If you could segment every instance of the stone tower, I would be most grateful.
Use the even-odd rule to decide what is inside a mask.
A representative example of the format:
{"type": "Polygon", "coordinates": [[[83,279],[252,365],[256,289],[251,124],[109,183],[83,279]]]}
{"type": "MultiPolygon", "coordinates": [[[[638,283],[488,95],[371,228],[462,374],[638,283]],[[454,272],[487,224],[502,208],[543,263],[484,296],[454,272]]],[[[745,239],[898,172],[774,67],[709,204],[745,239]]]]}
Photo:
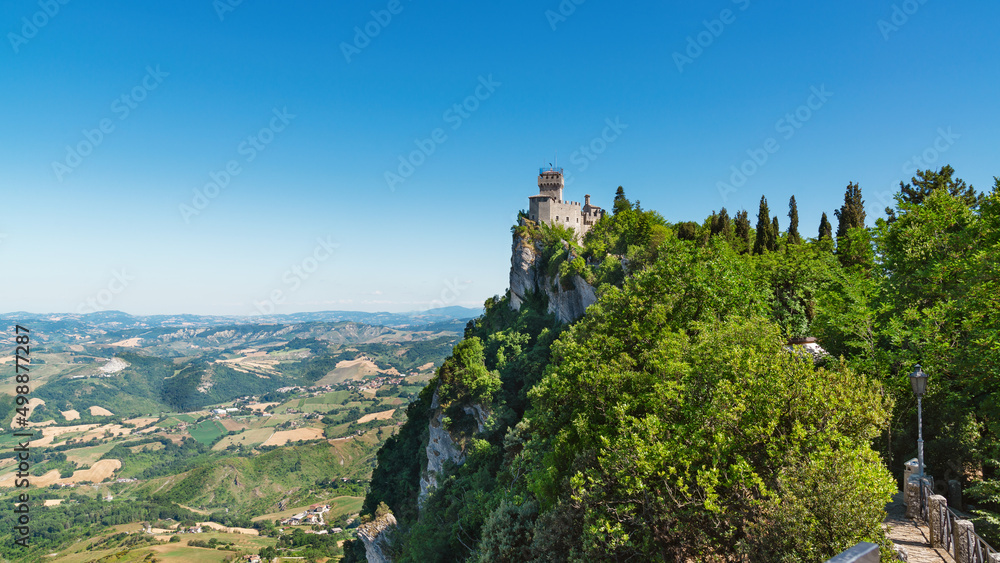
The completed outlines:
{"type": "Polygon", "coordinates": [[[559,224],[574,230],[581,239],[602,216],[604,212],[601,208],[590,204],[590,195],[585,195],[585,204],[581,207],[580,202],[563,200],[564,177],[562,168],[552,167],[539,169],[538,184],[539,193],[529,197],[529,219],[537,222],[549,224],[559,224]]]}

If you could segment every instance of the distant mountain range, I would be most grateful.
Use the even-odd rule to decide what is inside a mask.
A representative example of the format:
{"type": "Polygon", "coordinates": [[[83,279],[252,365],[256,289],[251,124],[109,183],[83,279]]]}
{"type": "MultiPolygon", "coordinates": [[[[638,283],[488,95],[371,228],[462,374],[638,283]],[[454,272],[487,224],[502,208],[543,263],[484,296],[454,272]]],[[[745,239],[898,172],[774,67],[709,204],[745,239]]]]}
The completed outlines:
{"type": "Polygon", "coordinates": [[[82,325],[102,325],[119,330],[133,328],[172,327],[208,327],[226,325],[259,324],[293,324],[313,322],[352,322],[397,328],[410,328],[444,323],[453,324],[475,318],[482,314],[483,310],[458,306],[449,306],[430,310],[399,313],[348,311],[319,311],[278,315],[236,316],[196,315],[188,314],[135,316],[119,311],[105,311],[83,314],[68,313],[62,314],[57,313],[43,314],[24,312],[0,313],[0,321],[17,322],[38,321],[59,323],[65,326],[76,322],[82,325]]]}

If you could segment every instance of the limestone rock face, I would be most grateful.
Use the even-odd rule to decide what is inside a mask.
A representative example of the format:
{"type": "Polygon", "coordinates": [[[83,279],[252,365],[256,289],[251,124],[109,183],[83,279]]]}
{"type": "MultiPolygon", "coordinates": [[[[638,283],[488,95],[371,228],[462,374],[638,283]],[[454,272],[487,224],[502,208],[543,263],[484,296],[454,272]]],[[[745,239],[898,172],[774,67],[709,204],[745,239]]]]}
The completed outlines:
{"type": "Polygon", "coordinates": [[[512,247],[511,268],[509,280],[511,305],[514,310],[518,310],[523,302],[527,293],[538,291],[539,283],[536,265],[539,255],[533,244],[516,235],[512,247]]]}
{"type": "Polygon", "coordinates": [[[548,313],[554,313],[560,322],[569,323],[582,317],[587,307],[596,302],[596,289],[579,276],[571,278],[572,288],[566,289],[556,280],[550,279],[543,271],[540,263],[541,251],[529,240],[515,234],[512,249],[510,280],[510,305],[515,310],[519,310],[528,293],[545,292],[548,298],[548,313]]]}
{"type": "MultiPolygon", "coordinates": [[[[429,425],[429,438],[426,453],[428,461],[426,470],[422,475],[420,481],[420,490],[418,498],[418,506],[422,506],[428,495],[437,485],[437,476],[443,472],[446,461],[459,465],[464,463],[466,456],[462,445],[450,431],[443,426],[444,410],[440,405],[438,393],[436,389],[432,398],[431,407],[433,411],[429,425]]],[[[463,411],[474,418],[477,424],[477,432],[483,432],[490,413],[484,405],[472,404],[463,407],[463,411]]]]}
{"type": "Polygon", "coordinates": [[[366,550],[366,556],[368,563],[392,563],[391,559],[386,553],[386,548],[389,536],[396,526],[397,522],[394,516],[391,513],[359,526],[357,536],[361,539],[365,546],[366,550]]]}

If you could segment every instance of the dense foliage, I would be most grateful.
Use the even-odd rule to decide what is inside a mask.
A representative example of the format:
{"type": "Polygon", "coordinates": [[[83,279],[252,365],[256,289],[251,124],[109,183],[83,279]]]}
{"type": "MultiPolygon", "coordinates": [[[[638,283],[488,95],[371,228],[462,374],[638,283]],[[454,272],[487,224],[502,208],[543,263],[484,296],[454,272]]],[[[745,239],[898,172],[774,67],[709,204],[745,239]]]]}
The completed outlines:
{"type": "MultiPolygon", "coordinates": [[[[384,446],[364,511],[371,513],[383,499],[400,521],[389,546],[398,561],[822,561],[861,540],[878,542],[888,557],[882,509],[897,486],[903,463],[916,455],[916,404],[906,376],[918,361],[931,378],[923,403],[927,466],[942,491],[950,479],[962,484],[979,531],[996,544],[1000,537],[1000,354],[1000,178],[988,193],[978,193],[948,168],[918,171],[901,189],[885,217],[868,226],[861,186],[848,183],[833,226],[823,212],[815,239],[800,235],[797,201],[789,200],[789,232],[782,234],[762,197],[755,230],[746,210],[715,212],[703,222],[670,223],[617,192],[613,208],[581,242],[567,230],[521,219],[513,233],[539,248],[539,268],[551,283],[573,286],[574,275],[598,287],[599,300],[568,328],[545,316],[545,295],[537,295],[512,312],[507,297],[488,300],[486,316],[470,324],[465,340],[412,409],[402,434],[384,446]],[[458,423],[451,433],[466,455],[462,465],[448,467],[420,508],[417,504],[430,420],[442,412],[431,407],[434,388],[461,406],[480,401],[494,414],[484,432],[458,423]],[[816,336],[831,355],[817,359],[786,344],[788,337],[816,336]],[[465,394],[454,394],[456,380],[465,394]]],[[[350,561],[364,552],[357,542],[346,547],[350,561]]]]}

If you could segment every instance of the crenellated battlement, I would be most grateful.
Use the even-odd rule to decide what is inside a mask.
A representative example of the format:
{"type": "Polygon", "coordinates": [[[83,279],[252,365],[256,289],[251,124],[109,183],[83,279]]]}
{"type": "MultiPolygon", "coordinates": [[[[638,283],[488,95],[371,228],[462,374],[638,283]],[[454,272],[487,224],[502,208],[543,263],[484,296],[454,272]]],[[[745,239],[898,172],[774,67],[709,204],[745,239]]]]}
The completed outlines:
{"type": "Polygon", "coordinates": [[[604,212],[600,207],[591,205],[589,194],[585,196],[585,200],[583,204],[577,201],[564,200],[562,194],[565,182],[562,168],[551,167],[539,169],[538,183],[539,193],[529,197],[529,219],[542,223],[551,224],[559,224],[573,229],[581,238],[603,216],[604,212]]]}

